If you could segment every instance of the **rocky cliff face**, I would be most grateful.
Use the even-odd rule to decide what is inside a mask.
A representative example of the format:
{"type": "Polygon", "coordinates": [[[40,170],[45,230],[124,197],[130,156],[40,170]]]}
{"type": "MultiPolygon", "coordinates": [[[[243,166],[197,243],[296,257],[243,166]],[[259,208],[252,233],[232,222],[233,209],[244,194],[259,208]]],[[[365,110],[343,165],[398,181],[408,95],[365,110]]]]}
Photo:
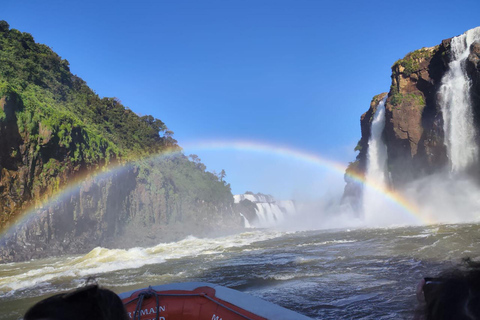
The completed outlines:
{"type": "Polygon", "coordinates": [[[471,80],[471,99],[474,111],[475,120],[476,124],[480,127],[480,42],[474,42],[470,47],[469,51],[470,51],[468,58],[466,61],[466,70],[468,75],[471,80]]]}
{"type": "Polygon", "coordinates": [[[153,245],[163,242],[179,240],[187,235],[202,236],[222,234],[225,230],[238,231],[243,227],[243,219],[233,211],[233,197],[224,184],[195,166],[182,155],[146,163],[123,166],[95,177],[91,177],[42,206],[27,211],[26,219],[17,226],[12,227],[0,240],[0,262],[18,261],[65,254],[85,253],[97,246],[119,248],[153,245]],[[200,182],[201,186],[194,183],[200,182]]]}
{"type": "Polygon", "coordinates": [[[0,128],[0,262],[24,260],[68,253],[83,253],[96,246],[123,247],[154,244],[179,238],[191,234],[198,236],[219,233],[242,226],[242,217],[233,213],[233,196],[228,185],[219,177],[209,172],[196,156],[190,160],[182,154],[170,131],[162,121],[151,116],[138,116],[115,98],[101,98],[78,77],[70,73],[68,61],[62,59],[47,46],[36,43],[30,34],[11,29],[6,21],[0,21],[0,128]],[[163,154],[177,151],[176,156],[151,158],[154,155],[163,154]]]}
{"type": "Polygon", "coordinates": [[[446,70],[448,62],[449,41],[444,41],[441,45],[431,48],[424,48],[410,53],[403,59],[395,63],[392,68],[392,83],[386,104],[386,116],[385,137],[388,153],[388,163],[391,174],[392,184],[400,185],[420,175],[430,173],[445,165],[447,160],[445,146],[443,142],[443,122],[437,99],[437,93],[441,84],[442,77],[446,70]]]}
{"type": "MultiPolygon", "coordinates": [[[[387,147],[388,157],[387,161],[389,178],[389,182],[392,187],[398,188],[415,179],[445,169],[448,165],[449,161],[445,139],[444,124],[444,117],[441,106],[442,95],[440,91],[442,80],[449,69],[449,64],[452,60],[451,38],[434,47],[421,49],[408,54],[392,66],[391,86],[385,106],[385,126],[383,134],[383,139],[387,147]]],[[[468,48],[469,56],[465,63],[465,69],[469,79],[471,87],[468,99],[473,108],[474,126],[480,129],[480,42],[476,41],[468,48]]],[[[361,130],[362,136],[356,149],[359,153],[355,162],[351,163],[347,171],[361,175],[365,174],[372,118],[382,94],[374,98],[368,111],[361,116],[361,130]]],[[[354,182],[346,177],[347,183],[345,197],[358,197],[361,192],[354,182]]]]}
{"type": "Polygon", "coordinates": [[[240,216],[233,213],[233,197],[228,186],[216,176],[206,171],[200,162],[193,162],[181,154],[152,160],[139,161],[128,165],[121,165],[110,174],[104,173],[95,179],[93,175],[115,165],[116,155],[109,152],[107,147],[99,147],[94,161],[85,161],[89,146],[88,132],[79,127],[65,131],[71,146],[80,145],[80,150],[65,146],[56,133],[45,124],[51,120],[47,117],[40,117],[34,130],[27,129],[29,122],[24,120],[26,111],[20,95],[10,91],[0,99],[0,218],[2,229],[7,231],[0,239],[0,262],[18,261],[65,254],[83,253],[97,246],[118,247],[129,247],[155,244],[166,241],[178,240],[188,235],[204,236],[228,230],[237,230],[244,224],[240,216]],[[18,215],[26,215],[27,219],[15,227],[18,215]],[[66,193],[65,187],[73,184],[74,188],[66,193]],[[72,154],[76,150],[80,156],[78,161],[72,154]]]}
{"type": "MultiPolygon", "coordinates": [[[[105,148],[101,151],[98,163],[88,163],[84,161],[73,161],[69,155],[70,151],[59,139],[50,128],[41,122],[34,123],[34,130],[28,130],[27,126],[31,124],[23,120],[25,115],[31,116],[29,112],[25,110],[21,96],[13,92],[6,92],[0,99],[0,110],[4,116],[0,120],[0,229],[7,229],[15,216],[20,212],[37,203],[41,202],[43,197],[51,195],[68,182],[75,179],[81,172],[102,168],[105,164],[105,160],[109,155],[105,148]]],[[[73,128],[68,134],[72,144],[85,144],[85,132],[80,128],[73,128]]]]}

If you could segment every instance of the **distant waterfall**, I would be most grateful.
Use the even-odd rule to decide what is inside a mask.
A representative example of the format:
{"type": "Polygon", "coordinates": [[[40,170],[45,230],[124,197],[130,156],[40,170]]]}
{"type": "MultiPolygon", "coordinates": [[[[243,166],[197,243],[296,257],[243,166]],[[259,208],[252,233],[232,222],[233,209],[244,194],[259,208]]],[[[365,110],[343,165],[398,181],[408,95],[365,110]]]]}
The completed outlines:
{"type": "Polygon", "coordinates": [[[281,209],[276,203],[257,203],[257,216],[259,220],[258,226],[265,227],[274,226],[279,223],[285,220],[285,213],[281,209]]]}
{"type": "Polygon", "coordinates": [[[366,219],[371,218],[373,212],[377,211],[379,206],[383,200],[378,198],[378,193],[375,193],[372,187],[376,189],[383,189],[387,186],[386,179],[387,148],[382,139],[382,135],[385,125],[385,104],[387,97],[386,95],[377,107],[371,126],[371,135],[368,144],[366,180],[369,187],[365,188],[363,196],[363,207],[366,219]]]}
{"type": "Polygon", "coordinates": [[[253,228],[246,217],[241,213],[240,214],[241,216],[244,220],[244,227],[247,228],[253,228]]]}
{"type": "Polygon", "coordinates": [[[449,64],[449,69],[442,79],[442,84],[440,90],[440,104],[443,115],[444,122],[445,142],[447,149],[447,153],[451,166],[452,172],[459,172],[466,168],[471,164],[475,162],[478,157],[478,147],[475,142],[475,138],[476,132],[473,123],[473,116],[470,98],[470,90],[471,84],[465,71],[465,62],[468,57],[470,45],[475,41],[480,39],[480,26],[452,39],[451,44],[452,60],[449,64]]]}
{"type": "Polygon", "coordinates": [[[278,225],[285,221],[288,216],[296,215],[296,210],[294,202],[290,200],[284,200],[276,201],[272,196],[260,194],[242,194],[240,195],[234,195],[234,202],[239,203],[244,200],[252,201],[255,205],[255,212],[256,218],[249,221],[244,214],[240,213],[245,220],[245,227],[260,227],[264,228],[277,226],[278,225]]]}

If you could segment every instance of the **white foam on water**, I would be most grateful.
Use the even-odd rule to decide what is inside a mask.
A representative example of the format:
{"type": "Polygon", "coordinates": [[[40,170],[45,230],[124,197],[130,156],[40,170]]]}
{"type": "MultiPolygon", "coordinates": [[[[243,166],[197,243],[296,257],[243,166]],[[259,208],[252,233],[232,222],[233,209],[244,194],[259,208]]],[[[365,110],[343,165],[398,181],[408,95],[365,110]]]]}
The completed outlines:
{"type": "MultiPolygon", "coordinates": [[[[128,269],[137,269],[146,265],[161,264],[169,260],[202,255],[217,255],[231,248],[248,246],[256,242],[268,240],[285,235],[285,233],[270,231],[255,231],[219,238],[200,239],[190,236],[178,242],[164,243],[148,248],[134,248],[126,250],[118,249],[95,248],[86,255],[54,260],[34,261],[30,262],[32,268],[24,272],[25,268],[11,269],[7,276],[0,276],[0,297],[10,295],[15,291],[51,283],[60,279],[68,278],[73,279],[108,273],[128,269]]],[[[28,268],[29,263],[21,264],[28,268]]]]}
{"type": "Polygon", "coordinates": [[[427,234],[421,234],[423,235],[418,235],[402,236],[398,236],[398,238],[412,239],[421,238],[426,238],[430,236],[427,234]]]}
{"type": "Polygon", "coordinates": [[[314,242],[302,244],[297,245],[297,247],[318,246],[329,245],[333,244],[337,244],[354,243],[358,241],[356,240],[328,240],[330,241],[314,242]]]}

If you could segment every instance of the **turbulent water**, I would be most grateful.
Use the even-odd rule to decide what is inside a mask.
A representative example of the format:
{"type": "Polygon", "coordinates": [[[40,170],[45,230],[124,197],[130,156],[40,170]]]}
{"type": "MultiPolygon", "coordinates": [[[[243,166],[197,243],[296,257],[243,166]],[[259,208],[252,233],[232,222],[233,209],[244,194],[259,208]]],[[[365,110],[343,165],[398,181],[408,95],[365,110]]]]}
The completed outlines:
{"type": "Polygon", "coordinates": [[[453,172],[459,172],[466,168],[477,160],[478,156],[478,148],[475,142],[475,129],[473,123],[473,116],[470,95],[470,89],[471,83],[465,71],[465,62],[468,57],[470,45],[475,41],[480,39],[480,27],[468,31],[462,35],[454,38],[451,40],[452,60],[449,64],[449,69],[442,80],[442,85],[440,89],[440,102],[444,120],[445,143],[448,151],[448,155],[453,172]]]}
{"type": "Polygon", "coordinates": [[[259,230],[216,239],[198,239],[191,237],[179,242],[163,244],[148,248],[139,248],[128,250],[110,250],[98,248],[83,256],[74,256],[0,265],[0,319],[18,319],[31,304],[47,296],[81,286],[89,276],[95,277],[100,284],[119,293],[151,285],[188,281],[204,281],[226,286],[255,295],[316,319],[413,319],[416,310],[415,285],[423,276],[436,274],[467,256],[477,259],[480,255],[479,224],[464,224],[403,228],[286,232],[259,230]]]}

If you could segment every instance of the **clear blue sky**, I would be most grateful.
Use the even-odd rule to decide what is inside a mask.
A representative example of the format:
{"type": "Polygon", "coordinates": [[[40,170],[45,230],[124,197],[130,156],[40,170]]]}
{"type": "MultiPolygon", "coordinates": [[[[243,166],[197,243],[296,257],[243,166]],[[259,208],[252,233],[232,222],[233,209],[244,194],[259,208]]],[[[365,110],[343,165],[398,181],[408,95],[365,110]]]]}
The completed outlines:
{"type": "MultiPolygon", "coordinates": [[[[201,140],[245,140],[290,147],[346,164],[355,158],[354,147],[360,137],[359,118],[366,111],[373,96],[389,90],[391,65],[410,51],[438,44],[443,40],[480,25],[480,1],[387,1],[242,0],[102,1],[31,1],[3,0],[0,17],[14,28],[31,33],[37,42],[46,44],[70,62],[71,71],[81,77],[101,96],[118,97],[124,104],[139,114],[150,114],[165,122],[182,146],[191,146],[201,140]]],[[[188,147],[186,153],[196,152],[211,171],[225,169],[234,194],[247,190],[268,193],[285,198],[306,194],[321,195],[334,185],[340,189],[343,185],[341,174],[285,157],[227,150],[205,150],[188,147]]]]}

